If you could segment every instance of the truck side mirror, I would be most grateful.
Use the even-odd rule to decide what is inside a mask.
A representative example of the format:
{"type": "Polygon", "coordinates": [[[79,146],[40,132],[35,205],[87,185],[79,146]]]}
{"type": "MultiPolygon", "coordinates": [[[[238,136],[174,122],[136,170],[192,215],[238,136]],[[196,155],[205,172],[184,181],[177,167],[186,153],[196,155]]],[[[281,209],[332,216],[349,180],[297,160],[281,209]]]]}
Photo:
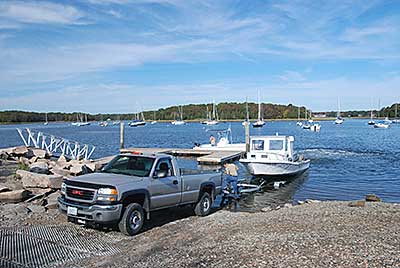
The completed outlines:
{"type": "Polygon", "coordinates": [[[156,178],[163,178],[167,177],[167,171],[163,170],[157,170],[159,171],[155,171],[155,173],[153,177],[156,178]]]}

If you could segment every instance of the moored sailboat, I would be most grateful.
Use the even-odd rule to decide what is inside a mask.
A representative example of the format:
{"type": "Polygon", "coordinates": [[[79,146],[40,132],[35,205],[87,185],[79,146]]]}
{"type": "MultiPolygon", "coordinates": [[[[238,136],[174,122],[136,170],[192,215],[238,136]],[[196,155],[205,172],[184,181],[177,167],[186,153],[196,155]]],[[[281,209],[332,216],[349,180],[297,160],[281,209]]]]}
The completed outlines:
{"type": "Polygon", "coordinates": [[[251,125],[255,128],[259,128],[264,126],[265,124],[263,117],[261,113],[261,109],[262,105],[260,99],[260,91],[258,91],[258,118],[256,122],[251,125]]]}

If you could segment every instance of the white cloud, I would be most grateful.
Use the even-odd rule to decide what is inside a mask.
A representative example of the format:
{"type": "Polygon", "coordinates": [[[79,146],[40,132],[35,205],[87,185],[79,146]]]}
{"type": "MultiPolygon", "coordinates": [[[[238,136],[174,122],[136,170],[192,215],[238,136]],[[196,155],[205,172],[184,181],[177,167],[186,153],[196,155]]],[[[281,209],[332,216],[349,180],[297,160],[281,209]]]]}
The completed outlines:
{"type": "Polygon", "coordinates": [[[9,19],[15,22],[24,23],[30,23],[45,24],[49,23],[58,24],[72,24],[77,23],[80,19],[84,17],[84,13],[72,6],[64,5],[47,2],[27,2],[17,1],[15,2],[4,2],[0,4],[0,18],[4,18],[9,19]]]}

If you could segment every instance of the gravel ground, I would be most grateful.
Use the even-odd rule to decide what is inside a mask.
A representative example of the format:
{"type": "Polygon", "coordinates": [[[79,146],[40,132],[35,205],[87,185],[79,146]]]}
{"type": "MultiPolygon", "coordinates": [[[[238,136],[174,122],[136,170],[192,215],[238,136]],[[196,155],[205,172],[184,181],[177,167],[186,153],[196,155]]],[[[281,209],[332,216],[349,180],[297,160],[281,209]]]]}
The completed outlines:
{"type": "Polygon", "coordinates": [[[374,203],[367,203],[365,207],[349,207],[347,202],[320,202],[291,207],[264,213],[252,213],[219,211],[205,218],[189,217],[151,228],[134,237],[122,239],[123,251],[117,255],[93,259],[86,259],[79,265],[83,267],[152,267],[400,267],[400,204],[374,203]]]}

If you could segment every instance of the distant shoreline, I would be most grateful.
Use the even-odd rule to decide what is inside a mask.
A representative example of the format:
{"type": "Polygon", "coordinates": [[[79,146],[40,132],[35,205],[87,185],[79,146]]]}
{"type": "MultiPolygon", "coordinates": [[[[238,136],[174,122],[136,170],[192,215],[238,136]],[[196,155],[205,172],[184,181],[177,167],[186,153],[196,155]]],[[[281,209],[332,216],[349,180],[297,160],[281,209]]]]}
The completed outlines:
{"type": "MultiPolygon", "coordinates": [[[[33,122],[0,122],[0,125],[13,125],[32,124],[36,124],[45,123],[42,121],[37,121],[33,122]]],[[[296,118],[277,118],[273,119],[263,119],[267,122],[272,121],[306,121],[309,119],[304,119],[304,118],[299,120],[296,118]]],[[[314,118],[312,119],[316,122],[321,121],[332,121],[336,119],[335,117],[327,117],[325,118],[314,118]]],[[[218,121],[221,123],[238,122],[242,122],[245,120],[243,119],[231,119],[227,120],[222,120],[218,121]]],[[[345,120],[363,120],[370,119],[370,117],[346,117],[345,120]]],[[[200,123],[206,120],[207,119],[192,119],[190,120],[184,120],[185,122],[192,123],[200,123]]],[[[49,124],[58,123],[73,123],[73,121],[49,121],[49,124]]],[[[173,121],[174,120],[156,120],[157,122],[164,123],[169,123],[173,121]]],[[[373,120],[384,120],[384,116],[380,118],[373,118],[373,120]]],[[[154,120],[145,120],[146,123],[150,123],[154,120]]],[[[100,121],[88,121],[91,123],[102,122],[100,121]]],[[[250,119],[250,122],[254,122],[257,120],[255,119],[250,119]]],[[[123,120],[121,121],[128,122],[133,120],[123,120]]]]}

